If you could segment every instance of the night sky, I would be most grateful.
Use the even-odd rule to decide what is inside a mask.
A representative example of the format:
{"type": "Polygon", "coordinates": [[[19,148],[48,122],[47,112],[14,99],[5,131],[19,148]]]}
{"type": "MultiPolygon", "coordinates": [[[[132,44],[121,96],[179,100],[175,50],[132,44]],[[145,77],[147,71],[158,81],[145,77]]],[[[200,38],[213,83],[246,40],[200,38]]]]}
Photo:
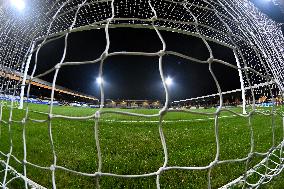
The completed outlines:
{"type": "MultiPolygon", "coordinates": [[[[105,89],[105,97],[112,99],[143,99],[164,100],[164,91],[159,73],[158,57],[132,56],[116,56],[105,59],[103,74],[105,89]]],[[[164,70],[165,76],[169,76],[173,78],[174,83],[170,88],[171,100],[176,100],[217,93],[217,89],[215,84],[206,64],[201,64],[192,62],[172,56],[164,56],[164,70]]],[[[162,45],[157,35],[154,30],[144,29],[117,28],[115,29],[110,29],[110,39],[111,43],[109,52],[120,51],[133,51],[156,52],[162,49],[162,45]]],[[[69,35],[67,54],[65,61],[81,61],[92,60],[98,58],[104,50],[106,43],[104,29],[73,33],[69,35]]],[[[61,68],[57,80],[57,84],[73,90],[100,97],[100,91],[96,79],[99,69],[99,64],[87,64],[89,65],[71,66],[66,66],[61,68]]],[[[172,32],[160,31],[167,45],[167,49],[185,54],[199,59],[206,60],[209,56],[208,51],[201,39],[172,32]]],[[[42,48],[39,55],[39,62],[36,74],[41,73],[51,68],[60,61],[63,52],[64,44],[64,39],[59,39],[52,42],[42,48]]],[[[226,91],[240,88],[239,78],[237,70],[226,67],[221,65],[213,64],[213,70],[219,81],[223,91],[226,91]]],[[[236,65],[233,53],[230,49],[209,42],[215,58],[221,59],[236,65]]],[[[278,21],[284,18],[279,9],[272,7],[270,3],[255,3],[258,7],[278,21]],[[267,8],[268,4],[270,8],[267,8]]],[[[54,72],[42,78],[40,78],[51,82],[53,77],[54,72]]]]}

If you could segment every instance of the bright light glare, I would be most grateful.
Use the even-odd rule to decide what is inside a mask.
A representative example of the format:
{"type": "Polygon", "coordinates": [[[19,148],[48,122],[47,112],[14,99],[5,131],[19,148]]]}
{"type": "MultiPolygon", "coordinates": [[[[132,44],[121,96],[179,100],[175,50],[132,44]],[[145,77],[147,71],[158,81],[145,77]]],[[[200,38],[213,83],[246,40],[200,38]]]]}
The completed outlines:
{"type": "Polygon", "coordinates": [[[168,86],[172,85],[173,81],[172,78],[168,77],[167,77],[165,81],[166,85],[168,86]]]}
{"type": "Polygon", "coordinates": [[[97,77],[96,80],[97,84],[101,84],[103,82],[103,78],[99,77],[97,77]]]}
{"type": "Polygon", "coordinates": [[[10,0],[11,4],[19,10],[23,10],[25,7],[25,2],[22,0],[10,0]]]}

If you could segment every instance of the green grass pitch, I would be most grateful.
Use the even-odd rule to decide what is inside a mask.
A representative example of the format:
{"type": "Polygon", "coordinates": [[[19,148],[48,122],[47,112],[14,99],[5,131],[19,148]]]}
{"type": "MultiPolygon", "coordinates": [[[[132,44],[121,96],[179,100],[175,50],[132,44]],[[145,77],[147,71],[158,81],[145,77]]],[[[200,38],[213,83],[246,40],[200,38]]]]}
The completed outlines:
{"type": "MultiPolygon", "coordinates": [[[[157,171],[163,165],[164,155],[158,129],[158,118],[143,118],[114,114],[102,114],[99,123],[99,135],[103,161],[102,172],[128,175],[129,174],[143,174],[157,171]]],[[[185,113],[173,113],[168,113],[164,118],[163,129],[165,135],[169,158],[168,166],[205,166],[215,159],[216,147],[213,116],[198,115],[185,113]]],[[[96,172],[98,162],[94,132],[95,120],[71,120],[59,118],[61,119],[52,119],[52,131],[57,157],[57,165],[81,172],[92,173],[96,172]]],[[[219,122],[220,156],[219,160],[242,158],[246,157],[250,150],[250,129],[247,118],[235,116],[228,112],[221,112],[219,122]]],[[[40,166],[47,167],[53,164],[53,159],[48,132],[48,122],[38,123],[28,120],[26,127],[27,161],[40,166]]],[[[162,173],[160,181],[162,188],[207,188],[208,178],[208,170],[199,171],[177,170],[170,170],[162,173]]],[[[267,152],[272,144],[272,124],[271,116],[266,116],[255,114],[251,121],[253,127],[255,151],[260,152],[267,152]]],[[[213,188],[219,187],[240,176],[245,171],[245,162],[216,165],[213,169],[211,176],[211,183],[213,188]]],[[[100,180],[101,188],[156,188],[156,177],[134,178],[119,178],[103,176],[100,180]]],[[[56,174],[56,182],[57,188],[96,188],[96,178],[83,176],[57,169],[56,174]]],[[[13,122],[11,126],[13,145],[13,150],[12,154],[22,160],[23,156],[23,126],[20,122],[26,114],[24,110],[13,109],[13,122]]],[[[27,174],[29,178],[48,188],[52,187],[51,171],[41,169],[28,165],[27,174]]],[[[71,116],[85,116],[94,114],[96,109],[59,106],[54,108],[53,113],[71,116]]],[[[8,124],[1,122],[0,150],[5,153],[9,152],[10,143],[9,139],[8,124]]],[[[48,116],[34,111],[48,112],[48,106],[30,104],[29,119],[46,120],[48,116]]],[[[278,115],[275,118],[275,141],[277,145],[282,141],[283,133],[282,117],[278,115]]],[[[271,188],[280,188],[284,185],[283,172],[276,181],[264,187],[271,188]]],[[[121,109],[118,111],[128,111],[146,114],[154,114],[160,110],[149,110],[143,109],[131,110],[121,109]]],[[[9,184],[9,188],[21,188],[23,183],[19,178],[9,184]]],[[[10,164],[20,172],[24,169],[12,157],[10,164]]],[[[2,120],[8,121],[10,110],[4,106],[2,120]]],[[[250,168],[264,158],[255,156],[249,164],[250,168]]],[[[207,109],[194,111],[212,112],[216,109],[207,109]]],[[[241,112],[240,108],[233,108],[237,112],[241,112]]],[[[1,155],[0,159],[5,160],[5,156],[1,155]]],[[[0,176],[3,178],[3,171],[0,176]]]]}

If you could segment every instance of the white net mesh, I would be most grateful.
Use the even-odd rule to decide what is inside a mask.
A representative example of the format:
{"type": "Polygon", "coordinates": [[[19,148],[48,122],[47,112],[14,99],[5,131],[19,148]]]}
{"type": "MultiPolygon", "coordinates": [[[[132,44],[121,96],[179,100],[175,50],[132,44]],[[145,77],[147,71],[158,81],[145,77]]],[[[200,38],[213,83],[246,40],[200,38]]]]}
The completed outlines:
{"type": "MultiPolygon", "coordinates": [[[[1,149],[1,162],[3,166],[1,184],[4,189],[17,178],[23,178],[25,188],[32,186],[41,188],[41,186],[28,179],[27,172],[28,166],[43,171],[51,172],[52,187],[57,188],[56,172],[62,170],[69,173],[96,178],[97,187],[100,187],[100,178],[105,177],[132,178],[156,177],[156,187],[160,188],[162,174],[172,170],[207,171],[207,187],[212,188],[212,170],[219,165],[245,162],[245,169],[242,176],[225,186],[225,188],[238,184],[245,187],[258,187],[262,184],[268,182],[283,170],[283,133],[281,139],[281,143],[276,142],[275,135],[279,135],[279,130],[275,131],[275,116],[283,117],[280,109],[275,107],[275,96],[284,89],[283,83],[284,79],[283,69],[284,55],[284,39],[279,25],[271,20],[261,13],[248,1],[232,0],[173,1],[169,0],[157,1],[128,1],[104,0],[98,1],[84,0],[58,0],[53,2],[45,1],[39,2],[31,1],[29,14],[23,18],[16,15],[7,4],[3,4],[0,8],[1,25],[0,30],[1,51],[0,55],[1,65],[1,88],[2,100],[0,118],[2,127],[7,128],[6,133],[10,136],[8,153],[1,149]],[[108,57],[125,55],[158,57],[159,61],[159,71],[164,88],[166,101],[158,113],[149,115],[111,110],[104,110],[104,87],[102,82],[100,86],[101,97],[100,98],[101,106],[93,115],[80,117],[61,115],[54,113],[54,92],[58,74],[61,68],[86,64],[100,64],[99,77],[103,76],[103,66],[108,57]],[[169,109],[169,91],[165,82],[165,76],[163,70],[163,59],[165,55],[170,55],[201,64],[207,64],[218,90],[218,97],[219,105],[214,113],[198,113],[212,116],[214,120],[214,129],[216,152],[213,161],[204,166],[184,166],[168,165],[169,154],[163,128],[165,116],[171,112],[182,112],[188,114],[197,114],[193,111],[180,109],[169,109]],[[158,129],[163,151],[163,162],[159,169],[142,174],[119,174],[103,171],[103,156],[100,143],[99,128],[101,117],[110,114],[128,115],[140,118],[158,118],[158,129]],[[57,153],[54,140],[53,121],[62,119],[71,120],[95,120],[94,134],[97,153],[97,170],[90,172],[84,172],[58,164],[57,153]],[[41,119],[34,119],[30,117],[31,112],[27,105],[22,120],[13,120],[13,113],[15,109],[16,97],[20,95],[20,88],[26,86],[22,81],[11,76],[17,72],[26,73],[28,68],[29,60],[33,54],[36,58],[28,84],[27,97],[34,78],[39,78],[54,72],[51,96],[51,103],[47,114],[40,113],[41,119]],[[245,118],[250,131],[249,151],[244,157],[235,159],[220,159],[220,151],[219,120],[221,112],[229,112],[236,116],[245,118]],[[157,52],[109,52],[111,42],[109,30],[118,27],[148,28],[154,30],[161,43],[161,49],[157,52]],[[67,41],[70,33],[100,28],[105,30],[106,45],[104,51],[97,59],[77,62],[66,62],[65,58],[68,45],[67,41]],[[238,113],[226,108],[223,99],[224,94],[212,68],[212,64],[219,64],[238,70],[242,87],[241,91],[244,99],[249,96],[251,101],[246,108],[247,114],[238,113]],[[48,123],[48,136],[51,147],[52,161],[49,166],[44,166],[27,159],[26,132],[29,122],[40,123],[48,123]],[[201,39],[208,50],[208,54],[203,60],[173,51],[168,51],[160,30],[165,30],[193,36],[201,39]],[[60,62],[51,69],[43,73],[35,75],[38,63],[37,56],[44,45],[60,38],[65,38],[64,51],[60,62]],[[273,140],[267,152],[257,152],[254,147],[254,128],[251,120],[257,115],[263,115],[271,118],[271,138],[264,140],[273,140]],[[235,55],[237,66],[228,62],[215,58],[208,40],[231,49],[235,55]],[[12,126],[19,123],[22,128],[22,137],[23,159],[19,159],[13,152],[12,126]],[[265,93],[271,97],[273,106],[269,112],[258,111],[256,107],[256,95],[265,93]],[[250,162],[255,156],[263,158],[250,169],[250,162]],[[17,170],[11,166],[11,161],[15,161],[22,166],[22,170],[17,170]],[[2,117],[4,111],[9,112],[8,116],[2,117]],[[250,177],[257,178],[252,181],[250,177]],[[266,83],[263,88],[262,83],[266,83]]],[[[19,74],[25,81],[25,76],[19,74]]]]}

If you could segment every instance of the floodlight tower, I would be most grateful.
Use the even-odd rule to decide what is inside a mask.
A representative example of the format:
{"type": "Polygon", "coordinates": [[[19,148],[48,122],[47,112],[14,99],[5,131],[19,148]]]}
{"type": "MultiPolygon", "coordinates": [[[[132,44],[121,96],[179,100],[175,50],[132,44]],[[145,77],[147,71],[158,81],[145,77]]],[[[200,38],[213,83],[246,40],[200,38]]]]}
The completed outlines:
{"type": "MultiPolygon", "coordinates": [[[[30,54],[27,59],[25,66],[25,70],[24,73],[22,80],[21,88],[20,97],[19,109],[23,109],[24,93],[25,86],[27,74],[29,67],[30,62],[32,57],[32,54],[30,54]]],[[[15,8],[19,11],[23,11],[25,8],[25,4],[24,0],[10,0],[10,5],[15,8]]],[[[6,8],[7,10],[8,3],[9,5],[8,1],[4,0],[4,2],[1,6],[0,4],[0,17],[4,12],[6,8]]],[[[34,48],[34,44],[32,44],[32,45],[29,52],[32,52],[34,48]]]]}
{"type": "Polygon", "coordinates": [[[103,78],[101,77],[97,77],[96,80],[96,82],[99,86],[102,82],[103,84],[103,78]]]}
{"type": "Polygon", "coordinates": [[[10,0],[11,5],[17,9],[17,10],[21,11],[25,9],[25,4],[24,0],[10,0]]]}
{"type": "Polygon", "coordinates": [[[171,77],[167,77],[165,81],[165,82],[168,87],[172,85],[173,83],[173,79],[171,77]]]}

